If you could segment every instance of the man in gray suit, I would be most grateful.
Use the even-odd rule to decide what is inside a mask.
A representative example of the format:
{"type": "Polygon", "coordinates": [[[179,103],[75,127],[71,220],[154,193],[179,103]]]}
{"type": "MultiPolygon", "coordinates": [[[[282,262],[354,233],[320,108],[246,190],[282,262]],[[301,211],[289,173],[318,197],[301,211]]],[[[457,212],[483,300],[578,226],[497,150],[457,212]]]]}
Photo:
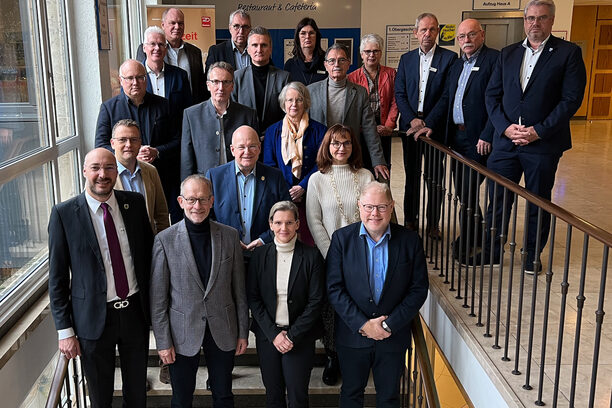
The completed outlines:
{"type": "Polygon", "coordinates": [[[376,177],[389,178],[389,170],[385,161],[374,115],[369,105],[368,95],[366,89],[347,80],[347,72],[350,65],[349,50],[343,45],[335,43],[326,50],[325,65],[329,75],[327,79],[313,83],[307,87],[310,93],[311,105],[309,114],[311,118],[329,127],[337,123],[350,127],[354,135],[359,138],[362,146],[364,167],[374,171],[376,177]],[[364,153],[369,152],[369,156],[364,153]]]}
{"type": "Polygon", "coordinates": [[[235,82],[232,94],[232,99],[237,102],[257,110],[259,124],[258,130],[261,137],[269,126],[283,119],[285,115],[280,106],[278,98],[282,89],[289,81],[289,73],[279,69],[270,64],[272,52],[272,42],[270,34],[266,28],[258,26],[253,28],[249,34],[247,42],[247,50],[251,58],[251,65],[236,72],[234,80],[235,82]]]}
{"type": "Polygon", "coordinates": [[[232,135],[236,129],[243,125],[247,125],[256,129],[258,125],[257,114],[255,110],[235,102],[230,103],[230,98],[234,85],[234,69],[229,63],[223,61],[213,63],[207,73],[207,85],[211,95],[211,99],[184,110],[181,146],[181,180],[192,174],[198,173],[205,174],[210,169],[226,163],[232,160],[232,154],[230,148],[232,135]]]}
{"type": "Polygon", "coordinates": [[[188,177],[182,182],[178,201],[184,212],[184,220],[159,233],[154,240],[150,291],[152,323],[158,351],[163,364],[170,364],[171,383],[173,391],[172,407],[191,407],[201,347],[207,364],[214,407],[233,407],[232,376],[235,355],[244,354],[248,343],[248,309],[245,288],[244,264],[237,230],[212,221],[208,217],[214,201],[211,182],[202,175],[196,174],[188,177]]]}

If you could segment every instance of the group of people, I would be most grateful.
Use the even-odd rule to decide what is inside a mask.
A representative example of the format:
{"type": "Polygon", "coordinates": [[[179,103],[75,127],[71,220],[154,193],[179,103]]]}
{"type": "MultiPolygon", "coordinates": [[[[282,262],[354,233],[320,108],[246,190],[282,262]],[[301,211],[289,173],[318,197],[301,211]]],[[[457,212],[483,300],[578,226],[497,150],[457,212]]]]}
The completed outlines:
{"type": "MultiPolygon", "coordinates": [[[[517,183],[524,172],[527,189],[549,199],[559,158],[570,145],[569,120],[581,104],[586,72],[577,46],[551,35],[555,11],[553,0],[530,0],[525,8],[525,41],[497,51],[484,46],[485,33],[478,20],[466,19],[456,29],[462,57],[435,44],[440,28],[436,16],[425,12],[416,18],[415,33],[420,47],[402,56],[398,70],[381,65],[383,41],[377,33],[364,35],[359,46],[363,65],[350,74],[351,54],[338,42],[323,51],[320,31],[314,19],[304,18],[297,24],[293,54],[282,71],[271,63],[271,34],[263,27],[252,27],[249,13],[238,9],[229,16],[231,39],[210,48],[204,65],[201,50],[183,40],[184,14],[177,8],[164,11],[161,27],[147,27],[137,60],[126,60],[119,69],[122,93],[101,104],[95,148],[84,157],[85,192],[54,207],[49,222],[50,276],[49,291],[61,352],[69,358],[81,355],[93,407],[108,407],[112,398],[116,346],[119,350],[125,405],[137,407],[146,405],[146,373],[149,330],[152,326],[160,359],[173,388],[172,407],[191,407],[200,355],[204,351],[214,407],[233,406],[232,377],[235,356],[246,352],[249,329],[254,332],[268,406],[308,406],[308,388],[317,338],[322,338],[327,356],[322,380],[331,386],[342,376],[340,407],[362,406],[369,373],[373,372],[378,407],[399,406],[399,383],[410,338],[410,324],[427,297],[428,282],[425,259],[417,229],[421,156],[416,142],[420,136],[433,137],[517,183]],[[394,201],[388,185],[392,134],[399,119],[406,177],[403,227],[394,223],[394,201]]],[[[539,253],[546,243],[546,232],[537,233],[537,212],[531,211],[526,252],[534,268],[539,267],[539,253]]],[[[428,186],[426,235],[439,240],[439,198],[433,186],[428,186]]],[[[478,205],[461,177],[452,174],[462,207],[461,233],[468,221],[463,207],[478,205]]],[[[492,204],[486,213],[499,224],[503,221],[500,191],[489,189],[492,204]]],[[[465,240],[459,236],[454,243],[454,255],[461,260],[465,240]]],[[[474,263],[493,255],[484,250],[465,261],[474,263]]],[[[550,219],[543,215],[543,232],[550,219]]]]}

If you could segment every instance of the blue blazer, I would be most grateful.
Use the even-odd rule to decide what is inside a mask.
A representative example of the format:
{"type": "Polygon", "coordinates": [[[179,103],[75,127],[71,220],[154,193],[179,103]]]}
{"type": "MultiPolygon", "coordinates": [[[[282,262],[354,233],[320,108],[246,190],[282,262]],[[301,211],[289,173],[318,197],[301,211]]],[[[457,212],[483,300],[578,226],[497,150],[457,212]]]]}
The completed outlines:
{"type": "Polygon", "coordinates": [[[509,151],[520,149],[525,152],[561,155],[564,151],[571,148],[570,119],[581,105],[586,84],[586,72],[580,48],[574,44],[551,35],[538,60],[524,92],[521,87],[520,72],[525,49],[520,42],[507,46],[502,50],[488,85],[485,96],[486,107],[491,121],[495,127],[494,148],[509,151]],[[517,147],[503,134],[509,125],[519,123],[519,116],[524,126],[533,126],[541,139],[521,147],[517,147]]]}
{"type": "MultiPolygon", "coordinates": [[[[400,130],[408,130],[410,127],[410,122],[417,117],[419,93],[420,69],[419,47],[402,55],[395,80],[395,93],[396,101],[400,114],[400,130]]],[[[426,87],[425,98],[423,109],[424,119],[428,125],[431,120],[427,117],[431,111],[443,92],[448,71],[457,58],[457,54],[454,52],[441,47],[438,44],[435,49],[426,87]]]]}
{"type": "Polygon", "coordinates": [[[467,140],[456,140],[456,127],[453,120],[453,105],[464,63],[463,59],[457,59],[450,69],[447,77],[445,90],[442,96],[438,101],[430,114],[430,125],[441,130],[444,143],[469,158],[484,163],[487,157],[479,155],[476,151],[476,145],[479,139],[492,143],[494,128],[488,117],[484,100],[485,91],[500,52],[483,45],[468,79],[464,93],[462,103],[467,140]]]}
{"type": "MultiPolygon", "coordinates": [[[[254,207],[250,235],[252,240],[260,238],[266,243],[272,242],[273,235],[269,227],[268,217],[271,208],[277,201],[291,200],[287,186],[280,170],[265,165],[257,161],[256,168],[256,179],[254,207]]],[[[242,226],[237,194],[238,189],[235,170],[235,160],[223,165],[207,170],[206,177],[212,182],[214,199],[213,216],[218,222],[235,228],[243,238],[244,234],[242,226]]]]}
{"type": "MultiPolygon", "coordinates": [[[[180,121],[181,123],[184,109],[192,105],[192,96],[187,72],[181,68],[165,63],[164,66],[164,96],[169,102],[170,111],[172,115],[179,115],[180,121]]],[[[153,93],[152,85],[147,74],[147,92],[153,93]]],[[[142,63],[146,66],[146,58],[142,63]]]]}
{"type": "Polygon", "coordinates": [[[428,275],[423,248],[418,234],[396,224],[390,224],[391,235],[388,246],[388,267],[382,293],[378,305],[374,303],[370,287],[367,266],[367,242],[359,234],[361,222],[357,222],[334,232],[327,256],[327,287],[329,301],[336,311],[335,328],[336,344],[354,348],[372,347],[376,341],[360,335],[359,330],[368,319],[388,315],[386,321],[393,334],[386,339],[377,342],[377,350],[398,352],[406,350],[410,342],[410,322],[416,317],[427,296],[428,288],[428,275]]]}
{"type": "MultiPolygon", "coordinates": [[[[308,181],[311,175],[318,170],[316,162],[317,154],[324,137],[327,127],[312,119],[309,119],[309,124],[303,136],[303,151],[302,178],[298,184],[306,191],[308,185],[308,181]]],[[[293,179],[293,175],[290,164],[286,165],[282,160],[281,144],[282,120],[267,128],[265,134],[263,150],[264,158],[264,163],[269,166],[279,168],[282,172],[289,188],[294,185],[293,179]]]]}

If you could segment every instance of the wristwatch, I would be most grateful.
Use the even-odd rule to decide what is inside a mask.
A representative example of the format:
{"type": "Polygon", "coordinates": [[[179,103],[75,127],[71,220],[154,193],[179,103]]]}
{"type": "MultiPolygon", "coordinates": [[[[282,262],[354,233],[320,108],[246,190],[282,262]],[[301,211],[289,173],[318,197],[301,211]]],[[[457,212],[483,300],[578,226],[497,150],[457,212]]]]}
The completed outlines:
{"type": "Polygon", "coordinates": [[[386,321],[383,321],[381,324],[383,329],[387,332],[389,333],[393,333],[392,332],[390,328],[387,324],[386,321]]]}

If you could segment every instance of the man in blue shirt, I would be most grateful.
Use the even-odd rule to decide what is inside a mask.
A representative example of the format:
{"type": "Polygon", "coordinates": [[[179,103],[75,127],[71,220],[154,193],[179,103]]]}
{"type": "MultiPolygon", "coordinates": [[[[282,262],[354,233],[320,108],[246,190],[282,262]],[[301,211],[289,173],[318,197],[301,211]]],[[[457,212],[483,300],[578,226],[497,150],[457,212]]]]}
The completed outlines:
{"type": "Polygon", "coordinates": [[[418,318],[418,311],[426,299],[428,287],[428,277],[422,245],[417,233],[399,225],[390,223],[394,205],[389,188],[386,184],[371,182],[363,190],[358,203],[361,221],[340,229],[333,234],[327,257],[327,283],[329,300],[336,312],[336,344],[343,381],[340,397],[340,407],[363,407],[365,387],[371,370],[376,388],[376,407],[399,407],[400,376],[404,370],[405,353],[410,343],[410,324],[413,318],[418,318]]]}

